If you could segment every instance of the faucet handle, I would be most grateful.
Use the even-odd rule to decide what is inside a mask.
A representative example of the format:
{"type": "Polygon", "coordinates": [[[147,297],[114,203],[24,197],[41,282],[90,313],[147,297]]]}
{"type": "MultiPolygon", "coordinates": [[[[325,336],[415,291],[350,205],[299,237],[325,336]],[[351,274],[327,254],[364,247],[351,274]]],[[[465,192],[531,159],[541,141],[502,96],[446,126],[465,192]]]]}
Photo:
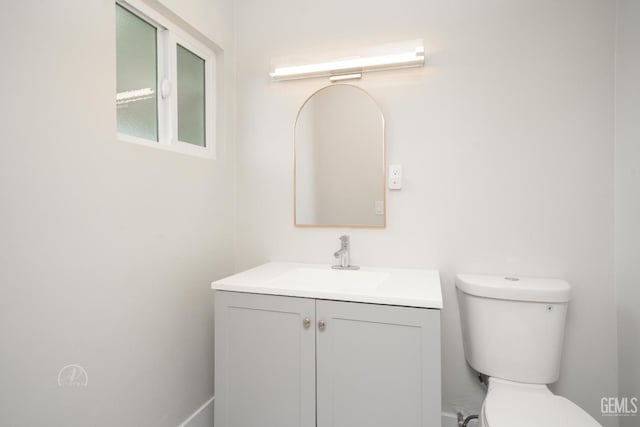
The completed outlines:
{"type": "Polygon", "coordinates": [[[349,242],[349,236],[347,235],[343,235],[338,238],[340,239],[342,243],[346,243],[349,242]]]}

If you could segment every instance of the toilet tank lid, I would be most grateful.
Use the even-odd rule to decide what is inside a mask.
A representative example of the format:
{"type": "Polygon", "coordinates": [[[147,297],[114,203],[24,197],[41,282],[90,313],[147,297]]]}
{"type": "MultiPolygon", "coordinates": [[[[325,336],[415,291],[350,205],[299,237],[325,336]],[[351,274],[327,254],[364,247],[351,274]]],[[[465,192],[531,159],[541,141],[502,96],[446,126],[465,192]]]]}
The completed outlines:
{"type": "Polygon", "coordinates": [[[553,279],[522,277],[501,276],[466,274],[458,274],[456,280],[456,286],[463,292],[472,295],[490,298],[519,301],[546,302],[569,302],[571,294],[571,287],[567,281],[559,279],[553,279]]]}

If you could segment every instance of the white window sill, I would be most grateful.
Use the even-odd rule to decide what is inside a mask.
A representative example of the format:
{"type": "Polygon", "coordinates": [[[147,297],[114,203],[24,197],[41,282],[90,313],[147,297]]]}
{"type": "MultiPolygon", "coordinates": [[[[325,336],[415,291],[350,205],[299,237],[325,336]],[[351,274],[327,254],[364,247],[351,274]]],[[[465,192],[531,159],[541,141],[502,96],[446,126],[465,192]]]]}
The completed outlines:
{"type": "Polygon", "coordinates": [[[187,143],[182,142],[178,142],[170,144],[163,144],[159,142],[149,140],[142,138],[120,133],[117,133],[117,140],[121,142],[125,142],[161,150],[174,152],[191,156],[212,160],[216,160],[216,154],[214,150],[208,147],[202,147],[187,143]]]}

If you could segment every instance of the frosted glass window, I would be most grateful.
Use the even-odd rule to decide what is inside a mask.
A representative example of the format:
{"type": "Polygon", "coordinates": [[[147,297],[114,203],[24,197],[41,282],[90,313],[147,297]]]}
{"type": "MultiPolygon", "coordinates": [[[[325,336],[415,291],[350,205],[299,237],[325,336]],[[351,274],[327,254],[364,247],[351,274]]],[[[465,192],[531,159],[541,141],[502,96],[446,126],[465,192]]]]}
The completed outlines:
{"type": "Polygon", "coordinates": [[[205,125],[206,119],[205,106],[205,60],[195,54],[177,43],[177,92],[178,140],[184,142],[203,147],[205,146],[205,125]]]}
{"type": "Polygon", "coordinates": [[[158,141],[157,64],[157,29],[153,26],[121,6],[116,4],[116,44],[117,78],[116,98],[117,112],[117,124],[118,132],[132,136],[154,141],[158,141]]]}
{"type": "Polygon", "coordinates": [[[115,0],[116,48],[116,100],[118,140],[125,141],[215,160],[216,152],[216,106],[215,89],[216,51],[219,47],[211,40],[197,40],[157,10],[146,0],[115,0]]]}

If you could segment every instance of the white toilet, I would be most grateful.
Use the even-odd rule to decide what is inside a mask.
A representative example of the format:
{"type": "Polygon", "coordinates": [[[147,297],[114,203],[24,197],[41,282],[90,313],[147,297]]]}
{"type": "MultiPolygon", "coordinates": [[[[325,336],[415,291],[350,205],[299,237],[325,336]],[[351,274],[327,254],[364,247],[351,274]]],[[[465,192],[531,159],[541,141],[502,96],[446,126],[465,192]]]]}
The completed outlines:
{"type": "Polygon", "coordinates": [[[472,368],[488,377],[488,390],[479,418],[479,425],[485,427],[596,427],[601,425],[582,409],[568,399],[553,394],[545,385],[558,381],[566,313],[571,291],[570,285],[566,281],[553,279],[515,278],[478,275],[458,275],[456,281],[462,328],[465,357],[472,368]]]}

